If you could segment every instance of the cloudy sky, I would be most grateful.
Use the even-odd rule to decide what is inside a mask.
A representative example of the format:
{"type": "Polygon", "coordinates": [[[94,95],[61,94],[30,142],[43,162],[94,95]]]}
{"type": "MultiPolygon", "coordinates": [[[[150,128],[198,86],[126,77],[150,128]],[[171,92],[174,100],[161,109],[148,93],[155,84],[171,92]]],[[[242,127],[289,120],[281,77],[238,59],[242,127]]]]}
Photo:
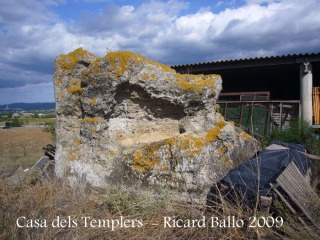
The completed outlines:
{"type": "Polygon", "coordinates": [[[139,53],[149,58],[169,65],[266,56],[300,53],[320,52],[320,0],[233,0],[227,1],[209,0],[97,0],[0,0],[0,104],[7,104],[17,102],[54,102],[53,79],[54,60],[58,55],[67,53],[79,47],[86,49],[99,56],[104,56],[108,51],[127,50],[139,53]]]}

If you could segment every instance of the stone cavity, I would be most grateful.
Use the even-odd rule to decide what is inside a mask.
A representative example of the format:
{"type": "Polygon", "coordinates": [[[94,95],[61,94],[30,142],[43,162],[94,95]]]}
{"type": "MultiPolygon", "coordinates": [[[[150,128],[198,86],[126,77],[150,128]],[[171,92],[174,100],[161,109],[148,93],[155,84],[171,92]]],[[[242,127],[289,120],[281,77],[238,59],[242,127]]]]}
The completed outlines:
{"type": "Polygon", "coordinates": [[[204,202],[210,187],[237,163],[252,156],[258,149],[257,141],[230,122],[225,121],[222,115],[218,113],[216,101],[222,88],[222,81],[220,75],[199,75],[179,74],[168,66],[150,60],[140,55],[129,52],[110,52],[100,59],[87,51],[80,48],[66,55],[61,55],[56,59],[54,79],[57,121],[56,126],[56,176],[65,178],[72,184],[81,179],[95,187],[105,188],[114,184],[123,184],[129,187],[144,187],[153,190],[158,188],[171,190],[179,199],[186,201],[204,202]]]}

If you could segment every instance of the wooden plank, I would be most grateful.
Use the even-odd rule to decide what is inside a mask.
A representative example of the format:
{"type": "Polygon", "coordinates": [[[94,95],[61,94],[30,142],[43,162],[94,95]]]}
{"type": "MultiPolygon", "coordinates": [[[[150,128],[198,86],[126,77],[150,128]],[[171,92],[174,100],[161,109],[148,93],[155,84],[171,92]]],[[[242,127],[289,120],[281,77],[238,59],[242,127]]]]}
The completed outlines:
{"type": "Polygon", "coordinates": [[[313,112],[314,120],[314,124],[320,124],[320,87],[314,87],[312,92],[313,94],[312,93],[313,101],[313,112]]]}
{"type": "Polygon", "coordinates": [[[257,91],[255,92],[228,92],[220,93],[220,96],[233,96],[248,95],[255,95],[270,96],[270,91],[257,91]]]}
{"type": "Polygon", "coordinates": [[[320,229],[320,222],[319,224],[320,219],[316,212],[319,212],[318,206],[319,207],[320,200],[309,184],[294,163],[295,162],[291,162],[285,170],[281,174],[276,180],[279,185],[288,195],[291,199],[301,210],[305,215],[313,224],[315,226],[320,229]]]}
{"type": "Polygon", "coordinates": [[[239,121],[240,127],[242,126],[242,122],[243,110],[243,105],[241,102],[240,113],[240,117],[239,121]]]}
{"type": "MultiPolygon", "coordinates": [[[[281,193],[277,190],[275,185],[272,186],[272,183],[271,185],[273,189],[280,198],[291,211],[292,213],[296,215],[297,213],[296,211],[292,206],[281,193]]],[[[299,216],[298,219],[302,224],[310,230],[310,229],[303,219],[299,216]]]]}

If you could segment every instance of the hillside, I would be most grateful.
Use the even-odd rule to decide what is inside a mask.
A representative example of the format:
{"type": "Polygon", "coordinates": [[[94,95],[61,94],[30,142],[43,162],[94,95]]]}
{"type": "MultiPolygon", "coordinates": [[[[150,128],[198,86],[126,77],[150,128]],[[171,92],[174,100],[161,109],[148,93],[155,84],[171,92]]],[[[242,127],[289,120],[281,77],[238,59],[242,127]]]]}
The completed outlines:
{"type": "Polygon", "coordinates": [[[16,103],[5,105],[0,105],[0,111],[6,111],[10,110],[17,111],[31,111],[42,110],[46,110],[55,109],[55,103],[53,102],[48,102],[44,103],[16,103]]]}

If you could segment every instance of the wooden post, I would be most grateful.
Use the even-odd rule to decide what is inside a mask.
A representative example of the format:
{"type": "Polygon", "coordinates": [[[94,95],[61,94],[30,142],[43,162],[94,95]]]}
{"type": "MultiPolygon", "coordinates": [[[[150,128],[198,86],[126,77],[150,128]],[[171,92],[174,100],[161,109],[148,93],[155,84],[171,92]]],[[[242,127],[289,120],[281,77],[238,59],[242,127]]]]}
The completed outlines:
{"type": "Polygon", "coordinates": [[[251,105],[250,118],[250,131],[249,131],[251,134],[252,136],[254,131],[253,128],[254,124],[253,123],[253,114],[254,108],[254,104],[253,101],[251,105]]]}
{"type": "Polygon", "coordinates": [[[268,103],[268,107],[266,108],[268,108],[266,116],[265,124],[264,135],[268,135],[266,134],[271,131],[270,130],[268,131],[268,127],[270,124],[270,103],[268,103]]]}
{"type": "Polygon", "coordinates": [[[227,113],[227,109],[228,103],[226,101],[225,106],[224,117],[226,120],[227,113]]]}
{"type": "Polygon", "coordinates": [[[282,131],[282,123],[283,125],[282,121],[283,109],[283,104],[281,101],[280,106],[280,116],[279,129],[281,133],[282,131]]]}
{"type": "Polygon", "coordinates": [[[241,103],[240,111],[240,115],[239,124],[241,128],[242,125],[242,121],[243,107],[243,103],[241,103]]]}

